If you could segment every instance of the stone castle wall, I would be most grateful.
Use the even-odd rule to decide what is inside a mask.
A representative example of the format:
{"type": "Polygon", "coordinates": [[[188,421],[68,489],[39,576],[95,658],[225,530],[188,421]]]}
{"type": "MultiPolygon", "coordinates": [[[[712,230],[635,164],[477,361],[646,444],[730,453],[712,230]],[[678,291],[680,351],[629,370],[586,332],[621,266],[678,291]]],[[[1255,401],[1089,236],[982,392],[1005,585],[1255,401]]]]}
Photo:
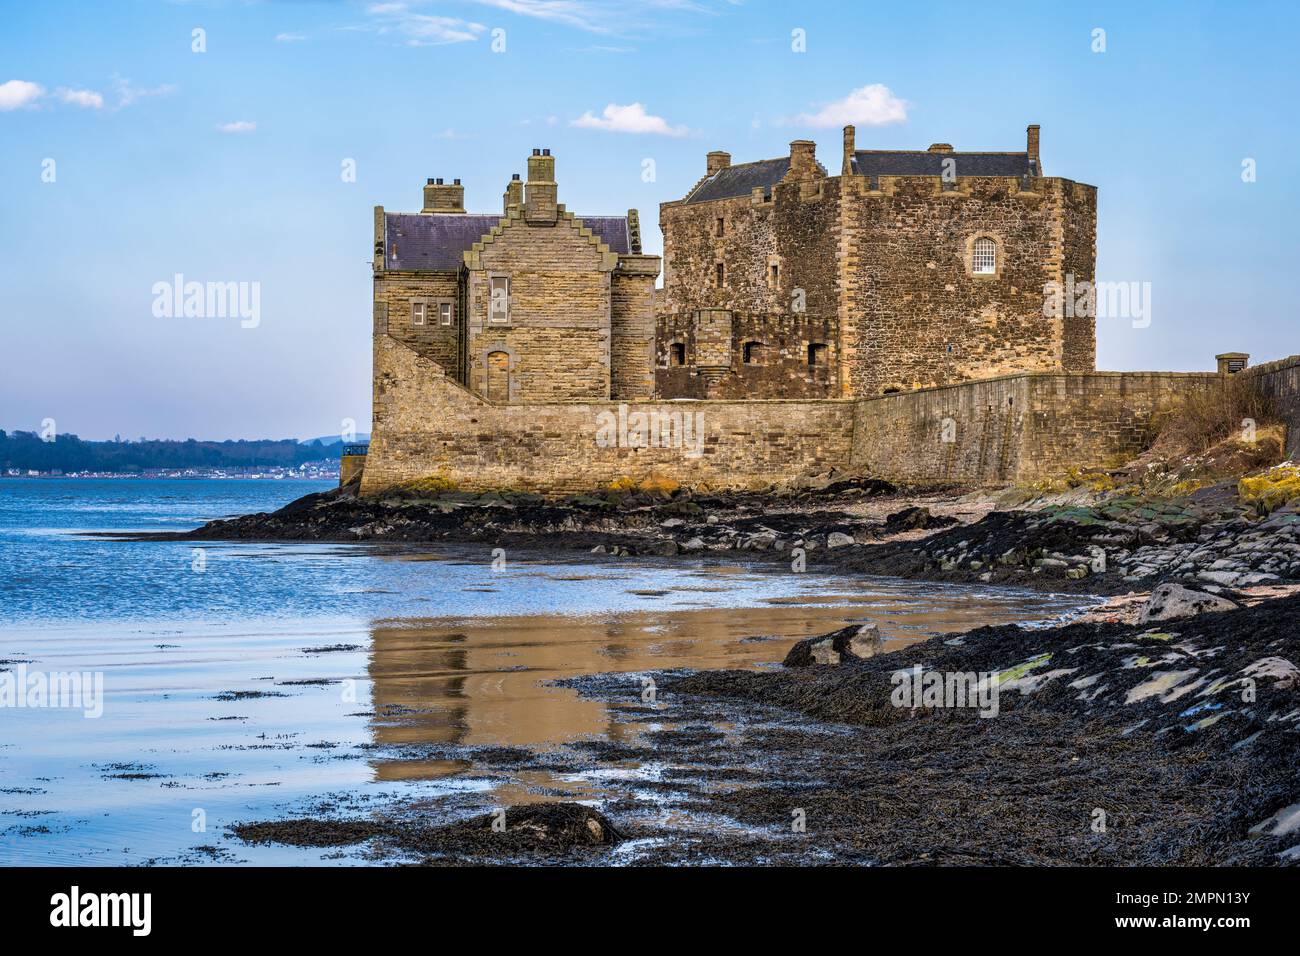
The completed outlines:
{"type": "Polygon", "coordinates": [[[1239,374],[1247,375],[1260,391],[1274,399],[1279,413],[1286,426],[1287,436],[1287,455],[1290,460],[1300,461],[1300,354],[1250,368],[1239,374]]]}
{"type": "Polygon", "coordinates": [[[852,467],[898,481],[950,481],[988,485],[1029,481],[1061,473],[1068,467],[1114,467],[1135,456],[1149,444],[1152,416],[1158,409],[1194,389],[1216,386],[1223,380],[1217,373],[1094,372],[1090,373],[1031,373],[889,395],[861,401],[856,405],[852,467]]]}
{"type": "Polygon", "coordinates": [[[362,493],[370,494],[397,483],[435,475],[467,490],[516,489],[556,494],[589,491],[623,478],[669,477],[683,484],[724,488],[764,487],[807,469],[824,470],[849,460],[854,407],[843,400],[799,402],[785,401],[636,402],[627,404],[609,401],[502,404],[486,402],[453,382],[438,366],[390,337],[376,336],[376,389],[372,435],[363,477],[362,493]],[[689,418],[691,431],[676,433],[691,440],[676,447],[633,448],[620,445],[618,434],[635,432],[635,419],[626,430],[618,425],[637,412],[689,418]],[[598,445],[598,431],[613,422],[614,443],[598,445]]]}
{"type": "MultiPolygon", "coordinates": [[[[376,336],[374,427],[361,490],[370,494],[397,483],[436,475],[466,490],[508,488],[558,494],[592,490],[622,478],[664,477],[692,487],[754,488],[837,467],[913,482],[944,481],[985,486],[1028,481],[1061,473],[1067,467],[1113,467],[1145,448],[1154,411],[1190,390],[1215,386],[1224,380],[1215,373],[1030,373],[856,400],[727,400],[623,403],[604,401],[513,404],[486,402],[453,382],[437,365],[391,337],[376,336]],[[604,423],[620,422],[616,435],[635,434],[637,412],[691,422],[676,446],[637,448],[619,440],[602,444],[597,440],[604,423]]],[[[1278,384],[1289,382],[1291,401],[1300,401],[1300,360],[1288,368],[1269,373],[1278,384]]]]}

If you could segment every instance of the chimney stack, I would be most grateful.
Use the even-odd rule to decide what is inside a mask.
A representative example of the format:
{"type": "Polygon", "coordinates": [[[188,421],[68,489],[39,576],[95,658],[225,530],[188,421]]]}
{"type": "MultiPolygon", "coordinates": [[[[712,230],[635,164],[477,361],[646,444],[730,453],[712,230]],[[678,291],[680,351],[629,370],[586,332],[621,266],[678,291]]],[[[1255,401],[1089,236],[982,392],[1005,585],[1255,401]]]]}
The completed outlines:
{"type": "Polygon", "coordinates": [[[523,184],[518,173],[514,173],[503,195],[503,214],[508,215],[513,208],[521,208],[524,202],[523,193],[523,184]]]}
{"type": "Polygon", "coordinates": [[[707,153],[707,175],[711,176],[723,169],[728,168],[731,164],[731,156],[727,151],[716,150],[707,153]]]}
{"type": "Polygon", "coordinates": [[[442,213],[465,213],[464,202],[464,189],[459,178],[455,179],[453,184],[447,186],[442,178],[428,178],[424,187],[424,203],[421,212],[425,214],[442,213]]]}
{"type": "Polygon", "coordinates": [[[554,223],[557,218],[557,185],[555,179],[555,161],[548,149],[538,149],[534,148],[527,162],[527,180],[525,192],[525,217],[529,222],[554,223]]]}
{"type": "Polygon", "coordinates": [[[856,150],[855,145],[855,126],[846,124],[843,128],[842,176],[852,176],[854,154],[856,150]]]}
{"type": "Polygon", "coordinates": [[[813,178],[818,173],[815,156],[815,143],[810,140],[795,140],[790,143],[790,161],[788,177],[794,179],[802,179],[813,178]]]}
{"type": "Polygon", "coordinates": [[[1033,175],[1041,175],[1040,150],[1040,125],[1032,124],[1027,127],[1027,147],[1028,157],[1032,167],[1033,175]]]}

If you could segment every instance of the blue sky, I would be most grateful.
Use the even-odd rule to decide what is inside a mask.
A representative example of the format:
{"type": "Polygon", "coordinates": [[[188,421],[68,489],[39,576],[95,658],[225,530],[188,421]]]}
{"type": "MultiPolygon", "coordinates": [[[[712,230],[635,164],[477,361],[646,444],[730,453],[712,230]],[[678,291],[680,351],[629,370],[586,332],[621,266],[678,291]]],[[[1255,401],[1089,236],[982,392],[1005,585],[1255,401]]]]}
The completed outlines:
{"type": "Polygon", "coordinates": [[[44,418],[84,437],[287,437],[334,433],[347,417],[369,426],[371,207],[417,211],[426,176],[462,177],[471,211],[497,211],[503,186],[534,145],[556,154],[561,201],[580,214],[641,209],[647,251],[658,252],[657,203],[679,197],[702,175],[708,149],[729,149],[735,162],[786,154],[790,139],[811,138],[834,173],[844,118],[857,120],[859,148],[1023,149],[1026,124],[1041,123],[1044,171],[1099,186],[1099,280],[1151,282],[1151,325],[1101,321],[1097,364],[1103,369],[1208,369],[1218,351],[1248,350],[1260,361],[1297,352],[1288,290],[1297,257],[1300,181],[1290,168],[1300,145],[1294,116],[1300,19],[1295,3],[782,3],[765,0],[430,0],[426,2],[5,2],[0,2],[0,292],[6,362],[0,381],[0,427],[38,430],[44,418]],[[260,322],[246,329],[237,318],[158,318],[153,287],[180,272],[187,280],[260,283],[260,322]],[[1242,182],[1245,159],[1255,160],[1256,182],[1242,182]],[[806,50],[795,52],[792,31],[803,30],[806,50]],[[1095,52],[1095,29],[1105,30],[1105,52],[1095,52]],[[342,176],[345,160],[355,161],[355,182],[342,176]]]}

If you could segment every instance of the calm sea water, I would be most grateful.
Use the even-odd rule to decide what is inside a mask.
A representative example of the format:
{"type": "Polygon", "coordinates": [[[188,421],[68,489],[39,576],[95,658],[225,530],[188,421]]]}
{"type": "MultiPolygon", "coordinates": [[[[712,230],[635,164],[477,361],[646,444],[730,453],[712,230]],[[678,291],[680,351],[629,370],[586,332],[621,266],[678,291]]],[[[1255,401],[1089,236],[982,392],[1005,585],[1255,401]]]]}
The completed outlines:
{"type": "Polygon", "coordinates": [[[579,778],[517,779],[473,760],[472,747],[505,745],[545,749],[612,732],[607,706],[548,683],[572,675],[685,667],[773,667],[794,639],[865,619],[877,622],[893,644],[982,624],[1055,618],[1080,606],[1079,599],[881,580],[851,581],[710,562],[632,560],[580,555],[508,554],[504,569],[493,569],[490,547],[456,547],[405,554],[362,546],[118,541],[88,536],[93,530],[186,530],[214,517],[271,510],[326,484],[294,481],[16,480],[0,480],[0,670],[31,675],[87,674],[103,681],[102,715],[87,718],[82,709],[38,707],[32,697],[0,709],[0,863],[363,863],[363,854],[246,847],[224,832],[235,821],[309,813],[324,794],[501,805],[539,797],[599,800],[608,793],[579,778]],[[463,749],[465,756],[430,758],[437,748],[463,749]]]}

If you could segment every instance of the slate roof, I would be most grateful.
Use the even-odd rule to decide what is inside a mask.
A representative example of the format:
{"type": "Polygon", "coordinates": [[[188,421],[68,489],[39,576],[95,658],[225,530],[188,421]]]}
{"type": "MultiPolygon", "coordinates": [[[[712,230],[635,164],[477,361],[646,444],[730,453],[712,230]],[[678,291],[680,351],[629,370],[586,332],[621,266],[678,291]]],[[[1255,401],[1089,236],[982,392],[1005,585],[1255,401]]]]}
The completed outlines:
{"type": "MultiPolygon", "coordinates": [[[[388,269],[408,270],[454,271],[462,267],[463,253],[499,223],[503,217],[496,214],[470,214],[448,213],[422,214],[385,213],[385,264],[388,269]]],[[[630,240],[626,216],[579,216],[583,223],[613,251],[620,254],[629,254],[630,240]]]]}
{"type": "Polygon", "coordinates": [[[1034,174],[1027,153],[981,152],[876,151],[855,151],[853,158],[853,172],[858,175],[875,176],[940,176],[943,171],[942,163],[945,158],[956,159],[956,176],[1020,177],[1034,174]]]}
{"type": "MultiPolygon", "coordinates": [[[[720,170],[701,182],[684,200],[688,204],[751,195],[753,188],[760,187],[769,190],[784,177],[789,168],[789,156],[732,165],[720,170]]],[[[818,166],[824,175],[827,169],[818,162],[818,166]]]]}

